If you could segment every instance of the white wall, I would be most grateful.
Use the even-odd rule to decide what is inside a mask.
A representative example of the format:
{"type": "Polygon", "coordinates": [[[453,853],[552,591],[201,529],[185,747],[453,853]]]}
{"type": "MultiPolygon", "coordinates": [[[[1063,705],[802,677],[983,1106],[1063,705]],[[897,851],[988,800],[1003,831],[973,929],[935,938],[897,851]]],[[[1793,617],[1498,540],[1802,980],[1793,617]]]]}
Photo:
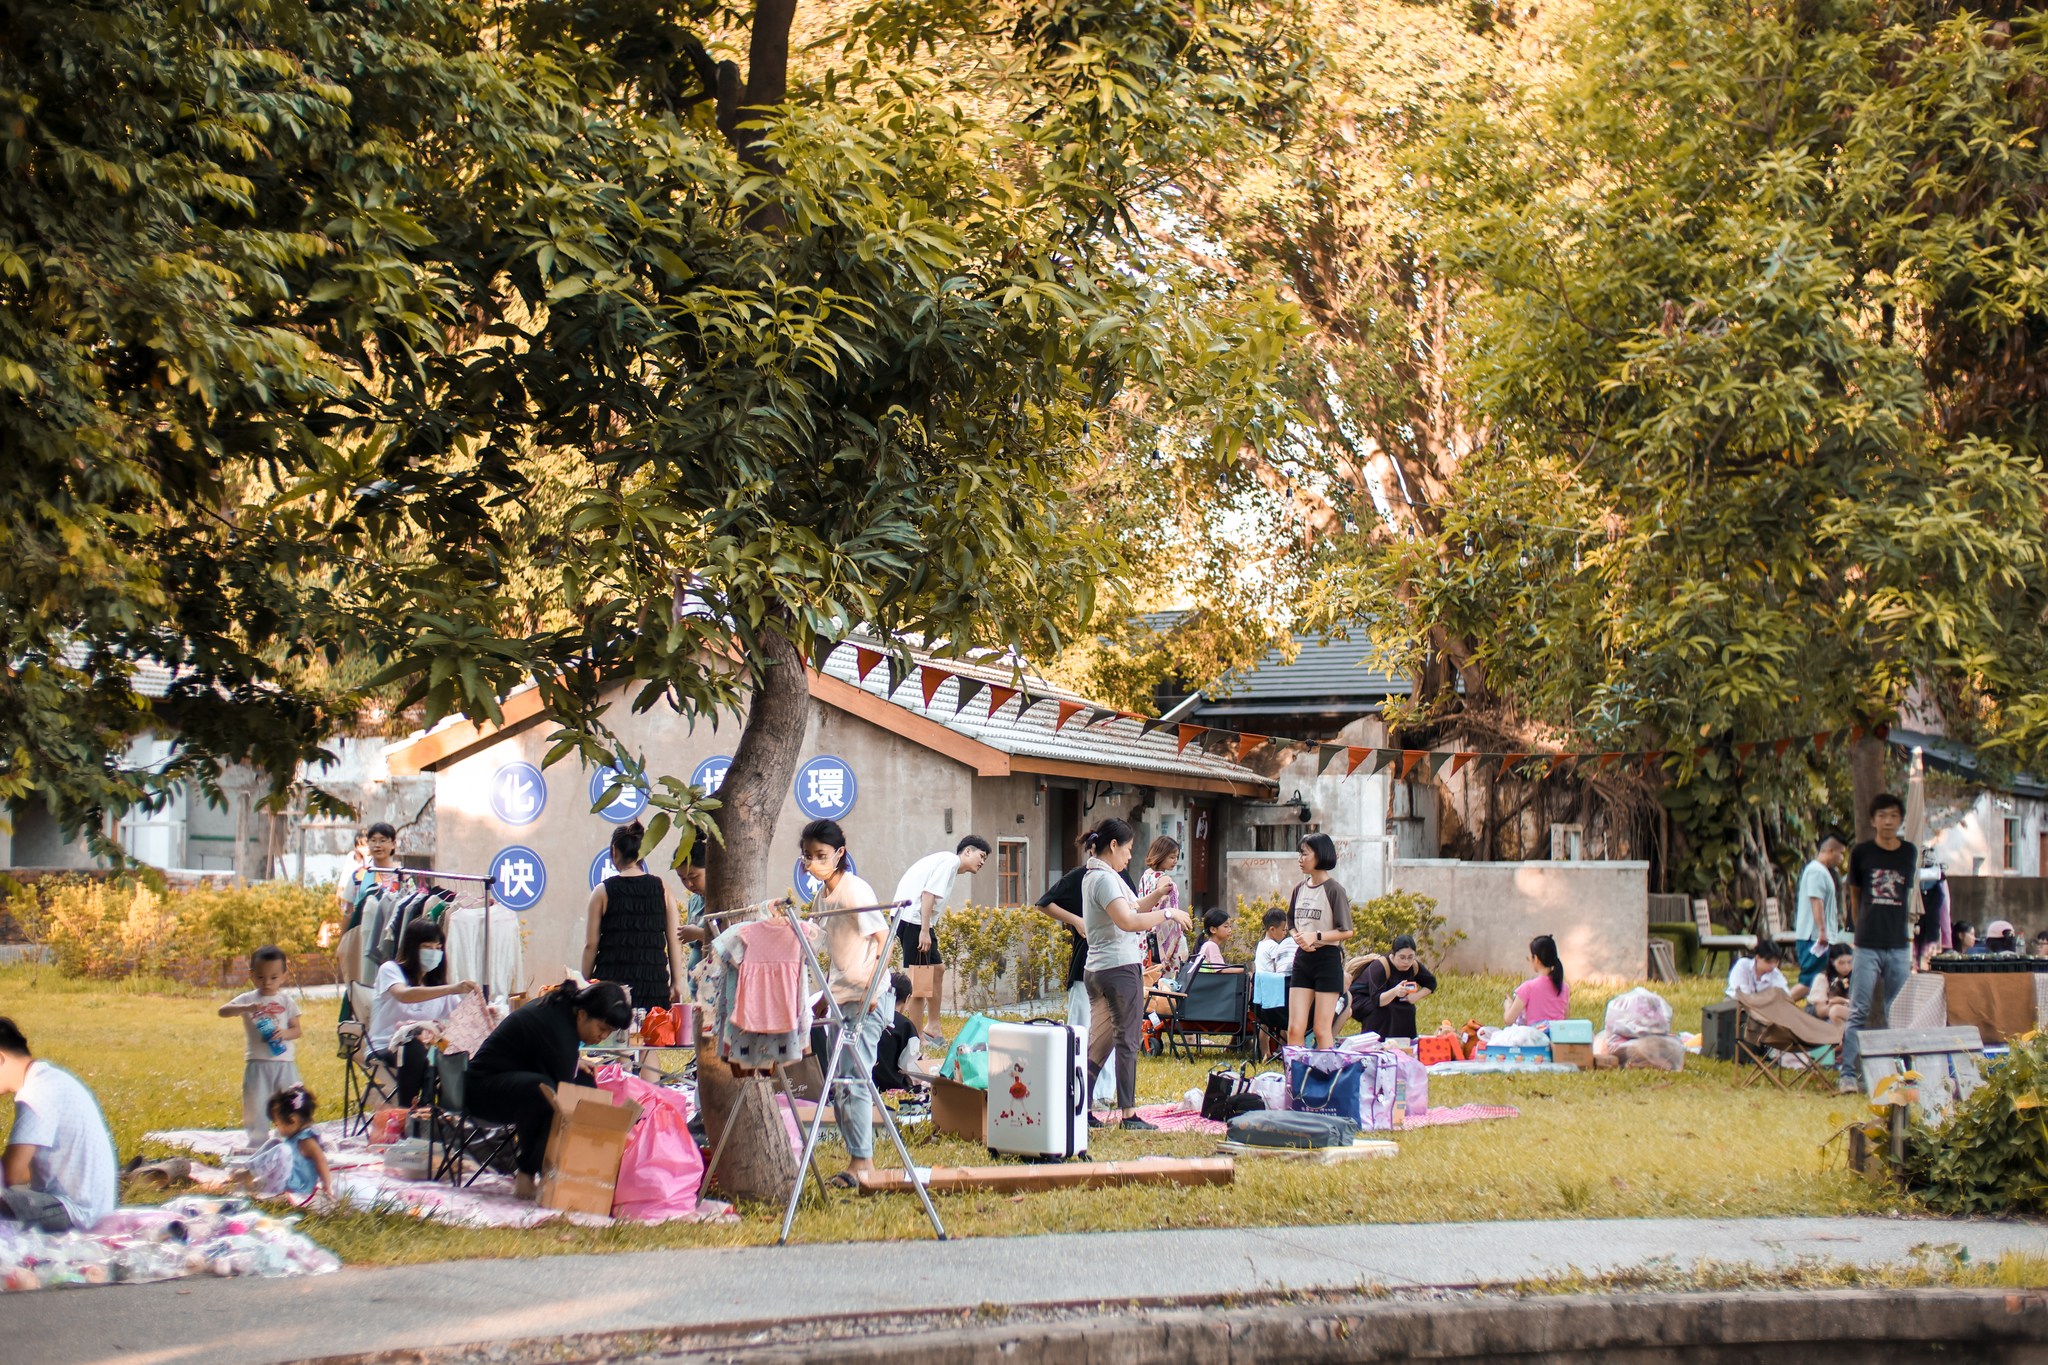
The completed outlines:
{"type": "Polygon", "coordinates": [[[1648,862],[1548,862],[1473,863],[1447,859],[1394,860],[1389,874],[1392,888],[1433,896],[1449,927],[1468,935],[1440,964],[1455,971],[1525,973],[1529,940],[1545,932],[1556,939],[1568,979],[1641,980],[1647,973],[1648,862]]]}
{"type": "Polygon", "coordinates": [[[2048,876],[2040,861],[2040,835],[2048,825],[2048,802],[1984,790],[1966,807],[1939,807],[1929,804],[1930,833],[1927,842],[1936,857],[1953,876],[2048,876]],[[2011,866],[2005,857],[2005,820],[2019,821],[2019,836],[2011,866]]]}

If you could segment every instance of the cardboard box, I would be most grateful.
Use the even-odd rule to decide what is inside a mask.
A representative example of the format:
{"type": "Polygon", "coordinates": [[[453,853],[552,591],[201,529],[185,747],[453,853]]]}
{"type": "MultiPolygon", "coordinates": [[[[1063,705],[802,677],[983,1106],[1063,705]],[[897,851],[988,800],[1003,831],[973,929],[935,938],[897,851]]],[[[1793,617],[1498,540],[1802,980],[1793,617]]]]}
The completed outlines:
{"type": "Polygon", "coordinates": [[[545,1152],[537,1199],[540,1207],[610,1216],[624,1145],[642,1112],[636,1103],[615,1100],[609,1093],[589,1086],[570,1085],[559,1088],[541,1087],[556,1111],[545,1152]]]}
{"type": "Polygon", "coordinates": [[[1554,1020],[1545,1027],[1553,1045],[1562,1043],[1591,1045],[1594,1039],[1594,1029],[1591,1020],[1575,1019],[1554,1020]]]}
{"type": "Polygon", "coordinates": [[[932,1093],[931,1120],[935,1132],[957,1136],[985,1145],[987,1138],[987,1092],[937,1074],[938,1059],[922,1059],[914,1065],[930,1084],[932,1093]]]}
{"type": "Polygon", "coordinates": [[[1555,1063],[1576,1065],[1581,1071],[1592,1071],[1595,1067],[1592,1045],[1590,1041],[1585,1043],[1567,1042],[1552,1042],[1552,1059],[1555,1063]]]}

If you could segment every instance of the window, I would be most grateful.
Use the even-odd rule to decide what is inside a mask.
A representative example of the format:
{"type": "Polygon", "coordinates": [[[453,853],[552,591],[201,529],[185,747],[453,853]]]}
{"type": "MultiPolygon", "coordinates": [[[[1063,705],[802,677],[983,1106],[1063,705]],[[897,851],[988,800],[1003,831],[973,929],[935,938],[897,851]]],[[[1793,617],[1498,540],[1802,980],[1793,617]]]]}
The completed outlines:
{"type": "Polygon", "coordinates": [[[2019,872],[2019,854],[2021,834],[2021,821],[2015,817],[2006,817],[2003,821],[2003,869],[2009,872],[2019,872]]]}
{"type": "Polygon", "coordinates": [[[1025,905],[1031,898],[1028,893],[1028,840],[1003,838],[998,840],[997,866],[998,904],[1005,906],[1025,905]]]}

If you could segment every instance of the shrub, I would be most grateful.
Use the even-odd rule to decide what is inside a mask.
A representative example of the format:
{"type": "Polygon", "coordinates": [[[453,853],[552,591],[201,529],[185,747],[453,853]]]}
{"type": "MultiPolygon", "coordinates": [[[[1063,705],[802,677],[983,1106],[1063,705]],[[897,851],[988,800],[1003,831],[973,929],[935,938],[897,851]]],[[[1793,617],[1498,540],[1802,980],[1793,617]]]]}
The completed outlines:
{"type": "MultiPolygon", "coordinates": [[[[1419,957],[1433,968],[1466,934],[1448,929],[1447,921],[1436,913],[1436,899],[1416,892],[1394,891],[1352,906],[1354,933],[1345,946],[1347,954],[1384,950],[1394,936],[1406,933],[1415,937],[1419,957]]],[[[1285,897],[1270,896],[1249,900],[1237,898],[1235,940],[1225,956],[1234,961],[1250,962],[1259,939],[1263,936],[1263,917],[1268,910],[1287,907],[1285,897]]]]}
{"type": "Polygon", "coordinates": [[[1070,940],[1065,927],[1031,906],[987,907],[970,905],[944,913],[937,929],[940,948],[963,999],[978,1008],[993,1003],[996,984],[1007,976],[1018,999],[1035,999],[1064,990],[1070,940]]]}
{"type": "Polygon", "coordinates": [[[237,979],[247,954],[264,944],[275,944],[294,957],[297,976],[324,979],[327,954],[318,944],[322,921],[336,916],[331,888],[309,888],[286,882],[167,891],[145,879],[124,877],[100,881],[77,878],[51,878],[12,899],[14,913],[31,940],[49,947],[61,973],[73,976],[165,976],[202,985],[237,979]]]}
{"type": "MultiPolygon", "coordinates": [[[[2007,1059],[1987,1070],[1982,1084],[1952,1112],[1947,1122],[1938,1129],[1913,1128],[1907,1149],[1905,1175],[1930,1206],[1949,1214],[2048,1214],[2048,1035],[2034,1034],[2015,1042],[2007,1059]]],[[[1884,1142],[1881,1127],[1874,1141],[1884,1142]]]]}

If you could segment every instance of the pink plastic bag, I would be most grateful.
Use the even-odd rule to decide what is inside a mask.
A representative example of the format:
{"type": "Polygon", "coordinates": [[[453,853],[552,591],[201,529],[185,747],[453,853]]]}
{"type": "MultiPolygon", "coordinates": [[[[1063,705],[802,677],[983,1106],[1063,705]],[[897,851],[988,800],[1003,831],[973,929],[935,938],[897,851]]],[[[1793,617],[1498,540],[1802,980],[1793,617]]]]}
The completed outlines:
{"type": "Polygon", "coordinates": [[[598,1068],[595,1078],[598,1087],[617,1097],[633,1101],[642,1108],[642,1115],[628,1138],[621,1160],[612,1213],[615,1217],[654,1222],[695,1213],[706,1162],[688,1129],[688,1103],[679,1092],[651,1084],[613,1064],[598,1068]]]}

